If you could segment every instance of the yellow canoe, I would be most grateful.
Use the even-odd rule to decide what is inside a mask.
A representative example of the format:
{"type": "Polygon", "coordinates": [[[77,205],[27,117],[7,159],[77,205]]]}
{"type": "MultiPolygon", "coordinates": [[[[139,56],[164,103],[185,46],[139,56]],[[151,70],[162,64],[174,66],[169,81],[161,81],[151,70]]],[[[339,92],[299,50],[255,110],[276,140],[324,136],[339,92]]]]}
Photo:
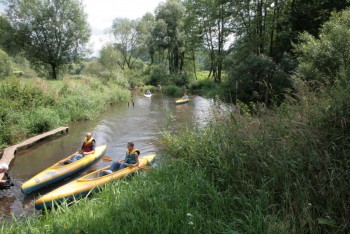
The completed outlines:
{"type": "Polygon", "coordinates": [[[41,188],[61,180],[65,178],[86,168],[96,162],[105,154],[107,145],[103,145],[95,148],[95,153],[86,156],[81,159],[66,165],[63,165],[65,161],[73,157],[77,153],[75,153],[56,163],[50,167],[41,172],[22,184],[21,189],[24,194],[28,194],[41,188]]]}
{"type": "Polygon", "coordinates": [[[181,99],[183,98],[176,100],[176,104],[183,104],[188,102],[191,100],[189,98],[185,99],[181,99]]]}
{"type": "Polygon", "coordinates": [[[35,209],[41,209],[45,206],[50,208],[54,202],[59,203],[65,199],[82,196],[88,194],[92,190],[107,183],[124,177],[137,171],[141,169],[150,169],[150,166],[156,155],[154,154],[148,156],[140,157],[139,160],[140,165],[137,167],[128,167],[117,171],[107,175],[100,176],[100,173],[104,170],[108,170],[110,166],[92,172],[54,190],[44,195],[35,201],[35,209]]]}

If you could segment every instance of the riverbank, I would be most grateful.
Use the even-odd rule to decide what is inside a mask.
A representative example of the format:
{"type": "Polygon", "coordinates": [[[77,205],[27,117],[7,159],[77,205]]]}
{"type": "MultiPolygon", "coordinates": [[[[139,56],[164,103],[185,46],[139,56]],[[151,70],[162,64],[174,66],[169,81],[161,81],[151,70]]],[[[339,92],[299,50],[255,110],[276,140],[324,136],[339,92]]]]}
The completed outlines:
{"type": "Polygon", "coordinates": [[[71,76],[60,80],[48,80],[36,78],[18,78],[12,77],[0,81],[0,108],[1,112],[0,139],[0,148],[17,143],[27,138],[53,129],[59,126],[70,122],[95,118],[95,117],[108,108],[108,106],[114,103],[128,100],[131,92],[123,88],[112,82],[104,82],[96,78],[81,76],[71,76]]]}
{"type": "Polygon", "coordinates": [[[348,208],[349,204],[348,194],[350,171],[348,167],[350,147],[349,126],[343,123],[350,118],[350,112],[347,104],[350,99],[349,88],[336,88],[329,92],[318,96],[305,92],[298,97],[302,101],[292,104],[286,104],[273,110],[260,111],[260,117],[253,116],[241,109],[241,115],[228,113],[226,117],[214,118],[210,126],[200,130],[190,129],[177,136],[165,133],[163,140],[164,149],[161,161],[157,169],[106,185],[102,191],[71,206],[64,204],[55,210],[48,211],[38,218],[30,217],[7,226],[3,225],[1,230],[5,233],[27,232],[32,233],[46,232],[51,233],[102,233],[114,230],[121,233],[170,233],[175,231],[181,233],[210,233],[231,232],[254,233],[320,233],[324,232],[337,233],[347,233],[350,228],[348,208]]]}

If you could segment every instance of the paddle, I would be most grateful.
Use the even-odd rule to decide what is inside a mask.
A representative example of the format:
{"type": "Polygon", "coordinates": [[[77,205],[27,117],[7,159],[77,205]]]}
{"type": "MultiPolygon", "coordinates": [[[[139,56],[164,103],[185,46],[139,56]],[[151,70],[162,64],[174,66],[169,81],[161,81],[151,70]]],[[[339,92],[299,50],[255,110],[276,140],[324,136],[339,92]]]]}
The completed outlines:
{"type": "MultiPolygon", "coordinates": [[[[109,162],[113,161],[111,157],[107,156],[103,156],[102,159],[104,162],[109,162]]],[[[139,168],[144,170],[148,170],[151,168],[149,167],[145,166],[147,167],[142,167],[138,166],[139,168]]],[[[134,167],[132,165],[128,165],[127,163],[128,167],[134,167]]]]}

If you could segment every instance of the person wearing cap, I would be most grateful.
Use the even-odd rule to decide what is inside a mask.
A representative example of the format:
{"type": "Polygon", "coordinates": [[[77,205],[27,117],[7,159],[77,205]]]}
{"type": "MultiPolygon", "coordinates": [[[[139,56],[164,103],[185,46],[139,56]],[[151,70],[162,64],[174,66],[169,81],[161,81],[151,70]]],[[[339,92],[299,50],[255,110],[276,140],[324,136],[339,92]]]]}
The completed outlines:
{"type": "Polygon", "coordinates": [[[90,132],[88,132],[85,137],[80,150],[78,150],[78,153],[74,155],[74,157],[69,160],[65,161],[64,164],[68,164],[76,161],[86,156],[87,155],[95,153],[95,147],[96,143],[94,138],[92,137],[92,133],[90,132]]]}
{"type": "MultiPolygon", "coordinates": [[[[0,173],[5,173],[9,168],[7,164],[3,163],[1,163],[0,166],[0,173]]],[[[0,179],[0,185],[7,183],[6,182],[6,180],[4,180],[0,179]]]]}

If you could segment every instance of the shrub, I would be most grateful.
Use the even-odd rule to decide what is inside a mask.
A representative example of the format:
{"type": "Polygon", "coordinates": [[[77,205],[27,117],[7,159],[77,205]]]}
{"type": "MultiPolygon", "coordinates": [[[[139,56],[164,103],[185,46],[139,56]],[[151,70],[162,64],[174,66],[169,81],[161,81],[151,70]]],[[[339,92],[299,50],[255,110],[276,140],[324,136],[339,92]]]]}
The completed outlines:
{"type": "Polygon", "coordinates": [[[268,104],[283,101],[285,89],[293,87],[291,81],[288,76],[277,64],[273,62],[271,58],[261,55],[252,54],[242,59],[239,60],[232,55],[233,64],[229,69],[229,78],[230,86],[237,91],[237,98],[245,102],[265,102],[263,103],[268,104]]]}
{"type": "Polygon", "coordinates": [[[347,10],[333,15],[330,20],[323,25],[318,39],[307,33],[301,34],[300,39],[303,42],[296,46],[295,50],[299,55],[299,59],[300,65],[298,73],[299,77],[305,80],[312,81],[317,80],[317,81],[327,85],[333,85],[342,80],[346,80],[349,78],[341,76],[340,72],[344,70],[344,74],[349,74],[350,56],[350,10],[347,10]]]}
{"type": "Polygon", "coordinates": [[[165,84],[169,83],[169,76],[167,68],[163,65],[159,64],[161,65],[153,65],[150,72],[150,78],[149,82],[150,84],[155,86],[159,84],[165,84]]]}
{"type": "Polygon", "coordinates": [[[59,116],[55,110],[48,108],[44,107],[40,107],[29,113],[27,113],[27,120],[25,120],[26,124],[26,128],[28,129],[28,134],[33,135],[45,132],[50,130],[58,126],[61,121],[59,116]]]}
{"type": "Polygon", "coordinates": [[[12,71],[12,69],[10,59],[6,53],[0,49],[0,78],[4,78],[10,75],[12,71]]]}
{"type": "Polygon", "coordinates": [[[163,90],[164,94],[172,96],[182,96],[183,94],[183,90],[180,88],[174,85],[169,85],[171,86],[167,86],[163,87],[163,90]]]}

